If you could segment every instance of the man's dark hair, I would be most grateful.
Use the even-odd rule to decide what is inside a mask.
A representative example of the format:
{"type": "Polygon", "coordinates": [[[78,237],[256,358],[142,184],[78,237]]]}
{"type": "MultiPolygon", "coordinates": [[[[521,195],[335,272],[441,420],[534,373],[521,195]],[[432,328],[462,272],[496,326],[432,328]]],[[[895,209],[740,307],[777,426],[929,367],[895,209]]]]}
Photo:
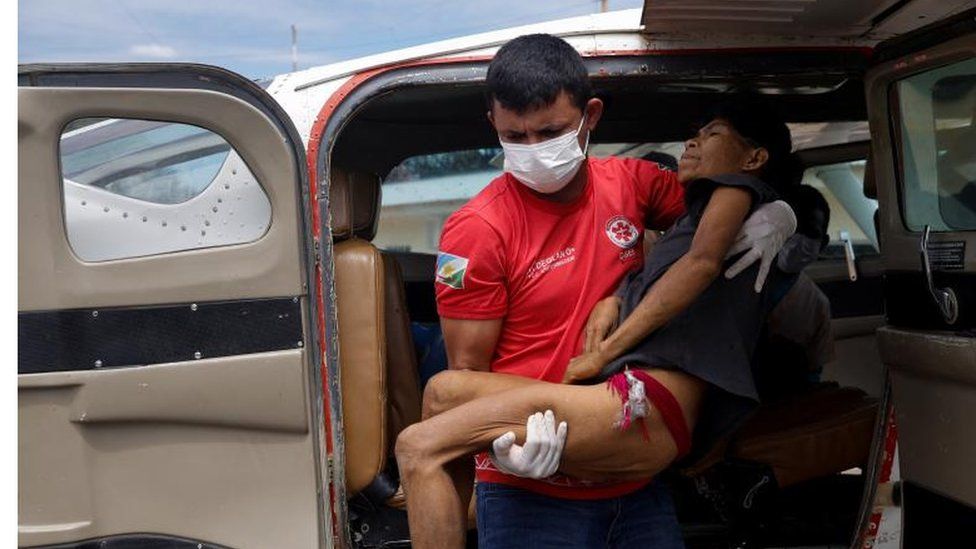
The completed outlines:
{"type": "Polygon", "coordinates": [[[573,47],[560,38],[546,34],[533,34],[518,37],[508,42],[500,48],[489,66],[486,78],[488,106],[491,110],[495,99],[505,108],[520,114],[551,105],[561,92],[566,92],[577,107],[582,110],[593,94],[588,74],[581,57],[573,47]]]}
{"type": "Polygon", "coordinates": [[[758,176],[776,189],[783,189],[794,185],[798,182],[797,171],[799,167],[796,158],[791,154],[792,142],[790,131],[783,119],[769,103],[756,96],[743,96],[723,101],[713,106],[706,121],[720,119],[729,123],[735,131],[754,146],[765,148],[769,154],[769,159],[758,176]]]}

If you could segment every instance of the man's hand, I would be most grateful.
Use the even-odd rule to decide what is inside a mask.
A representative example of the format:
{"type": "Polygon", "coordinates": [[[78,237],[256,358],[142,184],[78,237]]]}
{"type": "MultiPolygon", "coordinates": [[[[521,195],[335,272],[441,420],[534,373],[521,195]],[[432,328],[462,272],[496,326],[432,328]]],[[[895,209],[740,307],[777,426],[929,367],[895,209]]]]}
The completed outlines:
{"type": "Polygon", "coordinates": [[[747,218],[727,254],[725,259],[747,250],[749,251],[724,272],[727,279],[731,279],[758,260],[760,265],[754,288],[757,293],[761,291],[773,261],[786,240],[795,232],[797,223],[794,212],[786,202],[779,200],[761,205],[752,215],[747,218]]]}
{"type": "Polygon", "coordinates": [[[590,351],[571,359],[564,374],[562,383],[573,383],[591,378],[597,376],[606,364],[611,361],[604,354],[599,351],[590,351]]]}
{"type": "Polygon", "coordinates": [[[555,473],[558,469],[562,451],[564,447],[568,428],[566,422],[560,422],[557,429],[555,425],[554,413],[550,410],[546,410],[545,414],[537,413],[529,417],[526,426],[526,443],[522,446],[515,444],[515,432],[508,432],[493,441],[490,456],[492,461],[499,470],[511,475],[535,479],[545,478],[555,473]]]}
{"type": "Polygon", "coordinates": [[[617,327],[619,314],[620,298],[614,296],[610,296],[598,302],[594,307],[589,316],[584,329],[584,352],[596,351],[600,342],[601,342],[617,327]]]}

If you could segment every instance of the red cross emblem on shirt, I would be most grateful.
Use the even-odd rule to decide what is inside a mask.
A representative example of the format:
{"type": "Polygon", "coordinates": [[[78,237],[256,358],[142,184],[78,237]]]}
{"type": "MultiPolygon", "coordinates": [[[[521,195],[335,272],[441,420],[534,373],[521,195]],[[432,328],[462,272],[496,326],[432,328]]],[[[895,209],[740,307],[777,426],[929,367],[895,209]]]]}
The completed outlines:
{"type": "Polygon", "coordinates": [[[634,246],[637,242],[639,238],[639,232],[636,226],[625,216],[619,215],[610,219],[606,224],[605,231],[609,239],[616,245],[621,248],[628,249],[634,246]]]}

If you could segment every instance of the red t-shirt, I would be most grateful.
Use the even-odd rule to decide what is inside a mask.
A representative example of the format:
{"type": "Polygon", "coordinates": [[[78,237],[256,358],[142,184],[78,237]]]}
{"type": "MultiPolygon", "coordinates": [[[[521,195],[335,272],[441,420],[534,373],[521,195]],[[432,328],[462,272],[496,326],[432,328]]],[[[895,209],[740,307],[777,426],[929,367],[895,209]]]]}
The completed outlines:
{"type": "MultiPolygon", "coordinates": [[[[485,189],[447,219],[441,236],[435,283],[439,316],[456,319],[505,319],[490,367],[491,371],[518,375],[559,383],[570,359],[582,352],[582,330],[595,303],[612,293],[626,273],[643,267],[643,228],[666,229],[684,212],[683,190],[674,173],[636,158],[588,158],[583,168],[588,170],[587,184],[581,196],[572,203],[554,203],[537,197],[507,173],[493,180],[485,189]]],[[[595,499],[626,494],[643,486],[647,481],[595,485],[559,475],[539,481],[506,475],[496,470],[485,453],[476,457],[477,477],[480,481],[507,483],[552,496],[576,499],[595,499]]]]}

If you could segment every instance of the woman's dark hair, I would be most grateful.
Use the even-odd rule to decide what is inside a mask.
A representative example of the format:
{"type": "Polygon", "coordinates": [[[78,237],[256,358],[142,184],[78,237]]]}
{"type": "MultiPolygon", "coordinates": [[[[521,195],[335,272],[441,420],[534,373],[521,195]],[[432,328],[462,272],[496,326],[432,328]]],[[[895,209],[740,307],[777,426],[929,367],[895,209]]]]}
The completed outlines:
{"type": "Polygon", "coordinates": [[[729,123],[736,132],[754,146],[765,148],[769,154],[769,159],[758,176],[778,190],[796,185],[799,181],[798,175],[803,172],[795,155],[791,154],[792,142],[790,131],[783,119],[769,103],[756,96],[746,96],[722,101],[711,108],[707,122],[718,118],[729,123]]]}
{"type": "Polygon", "coordinates": [[[593,94],[588,74],[581,57],[573,47],[560,38],[546,34],[530,34],[513,39],[500,48],[489,66],[486,79],[488,106],[491,110],[495,99],[505,108],[520,114],[552,104],[562,91],[568,93],[574,104],[582,110],[593,94]]]}

